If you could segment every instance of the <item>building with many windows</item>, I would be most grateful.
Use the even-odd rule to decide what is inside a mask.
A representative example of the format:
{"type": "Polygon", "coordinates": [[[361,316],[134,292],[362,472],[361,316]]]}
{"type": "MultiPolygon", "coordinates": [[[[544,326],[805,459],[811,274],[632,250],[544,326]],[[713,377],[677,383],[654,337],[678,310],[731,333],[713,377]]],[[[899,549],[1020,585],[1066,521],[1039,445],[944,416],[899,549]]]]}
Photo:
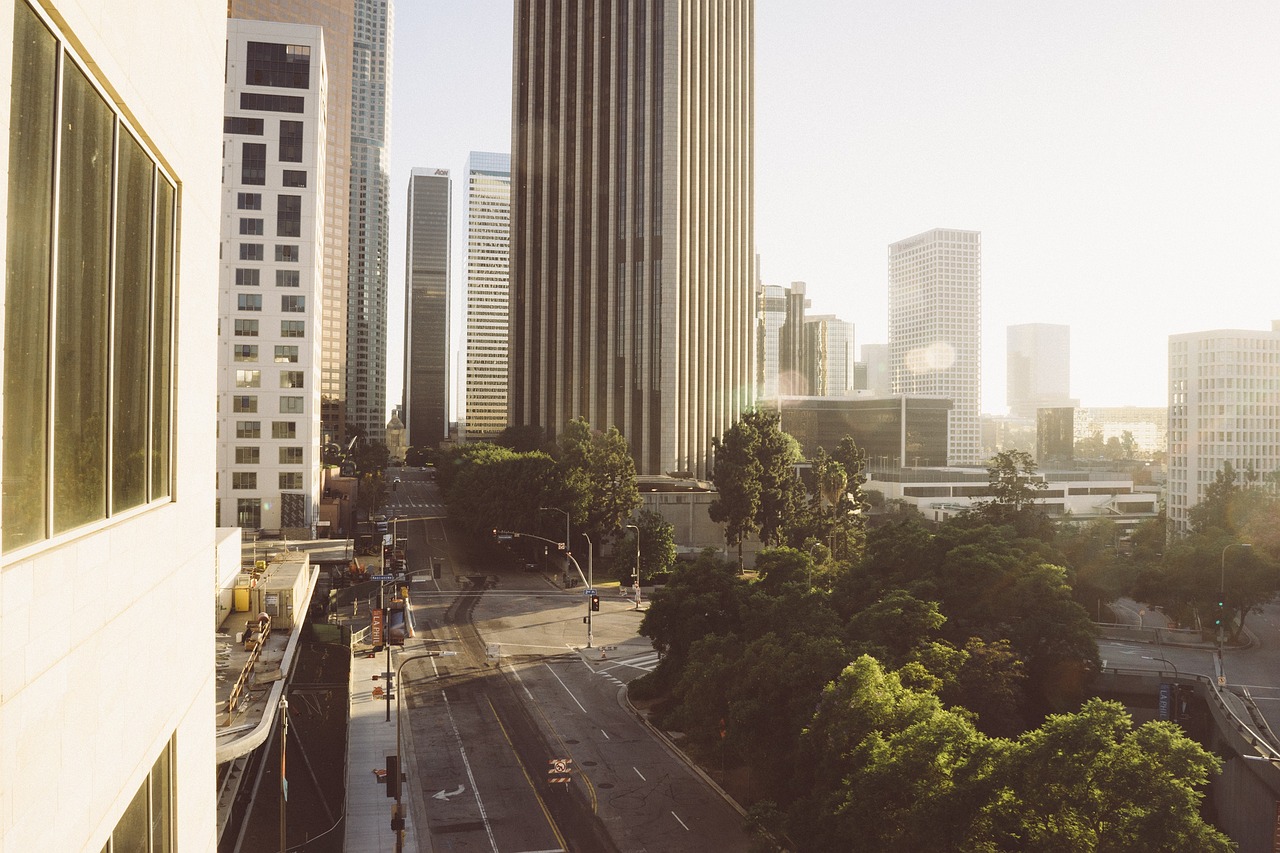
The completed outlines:
{"type": "Polygon", "coordinates": [[[0,734],[0,848],[6,851],[213,850],[216,845],[214,747],[215,668],[210,609],[217,571],[212,521],[217,289],[218,175],[226,6],[222,1],[6,0],[0,4],[0,78],[6,221],[0,456],[0,734]]]}
{"type": "Polygon", "coordinates": [[[1253,470],[1263,479],[1272,480],[1280,469],[1280,321],[1273,321],[1271,331],[1241,330],[1215,330],[1172,335],[1169,339],[1168,381],[1169,385],[1167,510],[1169,529],[1175,536],[1189,531],[1189,513],[1227,462],[1238,472],[1253,470]]]}
{"type": "Polygon", "coordinates": [[[891,244],[888,253],[889,285],[889,348],[892,391],[896,395],[945,397],[954,403],[950,415],[948,465],[983,464],[980,415],[981,395],[981,232],[937,228],[891,244]]]}
{"type": "Polygon", "coordinates": [[[950,401],[938,398],[925,398],[852,396],[844,397],[783,396],[772,401],[762,401],[762,407],[779,412],[781,429],[796,439],[806,459],[812,459],[820,448],[833,452],[845,436],[852,437],[860,449],[867,454],[868,466],[876,469],[927,466],[936,466],[945,459],[950,401]]]}
{"type": "Polygon", "coordinates": [[[295,537],[312,535],[318,514],[321,398],[320,308],[322,285],[326,85],[323,31],[317,26],[231,19],[227,23],[226,94],[224,129],[222,260],[220,265],[217,517],[219,526],[282,530],[295,537]]]}
{"type": "Polygon", "coordinates": [[[493,440],[508,424],[509,303],[510,295],[510,154],[471,151],[466,173],[467,245],[466,268],[466,290],[463,321],[465,334],[462,369],[464,400],[460,428],[462,440],[493,440]]]}
{"type": "Polygon", "coordinates": [[[351,0],[355,10],[351,61],[352,73],[348,247],[348,280],[346,322],[346,425],[355,429],[366,441],[383,442],[387,416],[386,393],[389,196],[390,186],[388,144],[389,139],[393,17],[392,0],[351,0]]]}
{"type": "Polygon", "coordinates": [[[774,399],[781,395],[810,394],[810,386],[804,360],[805,351],[804,346],[805,311],[810,303],[806,296],[806,284],[798,281],[791,283],[788,287],[758,284],[756,292],[757,308],[756,362],[757,366],[757,399],[774,399]]]}
{"type": "Polygon", "coordinates": [[[627,438],[640,474],[685,471],[701,477],[710,467],[712,437],[720,435],[752,404],[754,395],[753,102],[753,3],[736,0],[652,3],[587,2],[566,4],[542,0],[517,0],[515,6],[512,177],[511,423],[556,433],[579,416],[601,430],[614,425],[627,438]]]}
{"type": "Polygon", "coordinates": [[[413,168],[408,186],[403,407],[407,446],[421,449],[435,449],[448,438],[452,389],[450,366],[450,259],[452,179],[448,169],[413,168]]]}
{"type": "Polygon", "coordinates": [[[335,441],[343,433],[346,421],[346,373],[349,197],[352,123],[352,66],[349,60],[355,24],[352,0],[228,0],[229,18],[313,25],[322,27],[327,54],[326,73],[327,80],[323,218],[325,235],[322,268],[320,343],[321,347],[321,424],[327,441],[335,441]]]}

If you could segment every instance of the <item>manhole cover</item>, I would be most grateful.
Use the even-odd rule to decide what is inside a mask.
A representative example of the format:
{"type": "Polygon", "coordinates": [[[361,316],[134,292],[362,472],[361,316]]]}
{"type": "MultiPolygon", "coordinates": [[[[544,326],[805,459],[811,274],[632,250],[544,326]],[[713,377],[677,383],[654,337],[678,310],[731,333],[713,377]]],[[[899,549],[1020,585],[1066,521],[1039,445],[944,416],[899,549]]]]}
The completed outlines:
{"type": "Polygon", "coordinates": [[[569,739],[564,741],[564,743],[571,745],[575,745],[579,743],[579,740],[569,739]]]}

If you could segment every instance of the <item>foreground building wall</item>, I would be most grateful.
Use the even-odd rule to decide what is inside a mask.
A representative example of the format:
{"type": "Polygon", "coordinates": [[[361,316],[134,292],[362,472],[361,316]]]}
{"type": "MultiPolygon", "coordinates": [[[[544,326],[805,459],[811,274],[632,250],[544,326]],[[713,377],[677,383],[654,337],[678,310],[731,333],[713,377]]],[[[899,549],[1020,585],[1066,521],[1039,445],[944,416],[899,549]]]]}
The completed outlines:
{"type": "Polygon", "coordinates": [[[210,599],[216,578],[213,512],[219,162],[226,4],[220,0],[84,0],[28,5],[7,0],[0,4],[0,106],[8,131],[0,134],[6,205],[3,422],[0,445],[4,484],[0,521],[0,848],[8,852],[134,849],[214,850],[214,677],[210,599]]]}

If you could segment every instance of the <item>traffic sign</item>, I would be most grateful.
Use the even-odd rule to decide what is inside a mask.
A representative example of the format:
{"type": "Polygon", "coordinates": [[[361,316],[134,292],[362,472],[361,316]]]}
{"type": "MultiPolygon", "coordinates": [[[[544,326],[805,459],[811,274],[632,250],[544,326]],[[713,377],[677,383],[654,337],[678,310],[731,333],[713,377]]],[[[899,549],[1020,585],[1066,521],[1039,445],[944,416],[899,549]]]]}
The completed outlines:
{"type": "Polygon", "coordinates": [[[593,588],[588,588],[583,590],[583,594],[586,596],[592,596],[597,594],[597,590],[593,588]]]}
{"type": "Polygon", "coordinates": [[[369,578],[373,581],[379,581],[384,582],[393,580],[394,575],[386,574],[381,575],[373,575],[369,578]]]}

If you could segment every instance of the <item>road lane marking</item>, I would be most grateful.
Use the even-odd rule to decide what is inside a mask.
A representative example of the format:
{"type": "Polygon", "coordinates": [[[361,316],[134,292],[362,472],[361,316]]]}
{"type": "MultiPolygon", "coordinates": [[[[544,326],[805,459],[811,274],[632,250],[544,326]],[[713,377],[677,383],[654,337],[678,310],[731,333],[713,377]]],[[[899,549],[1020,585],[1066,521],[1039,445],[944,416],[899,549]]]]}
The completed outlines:
{"type": "Polygon", "coordinates": [[[499,853],[494,834],[476,784],[473,772],[470,764],[446,694],[442,689],[441,695],[445,705],[447,714],[471,785],[480,815],[493,851],[493,853],[499,853]]]}
{"type": "Polygon", "coordinates": [[[642,780],[643,781],[647,782],[647,780],[643,775],[638,769],[638,768],[633,767],[633,769],[642,780]]]}
{"type": "Polygon", "coordinates": [[[681,818],[673,811],[670,812],[680,824],[686,831],[691,831],[681,818]]]}
{"type": "MultiPolygon", "coordinates": [[[[508,744],[515,759],[523,774],[530,789],[542,810],[550,828],[563,849],[567,849],[567,843],[555,822],[544,800],[527,770],[517,751],[490,698],[486,694],[485,698],[493,714],[494,719],[508,744]]],[[[497,853],[497,849],[495,845],[495,853],[497,853]]]]}
{"type": "Polygon", "coordinates": [[[584,714],[588,714],[585,708],[563,681],[553,668],[548,664],[543,664],[547,668],[570,696],[584,714]]]}
{"type": "Polygon", "coordinates": [[[611,739],[607,732],[605,732],[602,728],[600,731],[603,736],[604,736],[606,740],[611,740],[611,739]]]}

